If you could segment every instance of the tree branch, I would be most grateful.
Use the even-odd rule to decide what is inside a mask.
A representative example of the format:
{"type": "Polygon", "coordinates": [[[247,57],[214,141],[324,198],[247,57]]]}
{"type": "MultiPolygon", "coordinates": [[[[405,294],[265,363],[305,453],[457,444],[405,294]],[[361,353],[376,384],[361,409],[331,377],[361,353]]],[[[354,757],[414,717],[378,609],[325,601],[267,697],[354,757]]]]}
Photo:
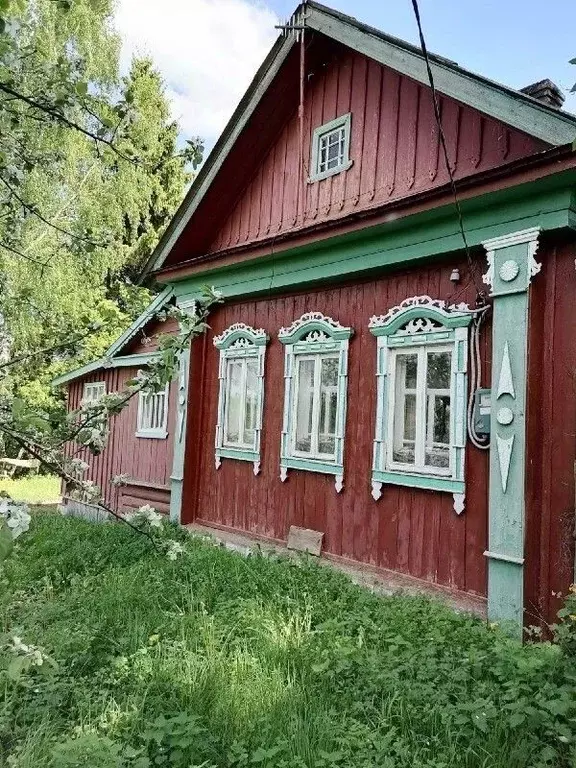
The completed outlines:
{"type": "Polygon", "coordinates": [[[52,223],[41,214],[31,205],[24,200],[6,180],[1,174],[0,176],[0,180],[8,189],[20,204],[22,208],[26,210],[48,226],[57,231],[67,236],[80,241],[85,242],[96,247],[106,247],[107,244],[103,242],[97,242],[83,236],[75,234],[59,226],[52,223]]]}
{"type": "Polygon", "coordinates": [[[17,91],[5,83],[0,82],[0,91],[5,93],[24,103],[49,115],[62,124],[88,137],[97,143],[101,143],[109,147],[121,158],[131,163],[135,163],[136,161],[118,149],[112,141],[103,137],[98,136],[75,122],[69,119],[56,109],[38,101],[17,91]]]}

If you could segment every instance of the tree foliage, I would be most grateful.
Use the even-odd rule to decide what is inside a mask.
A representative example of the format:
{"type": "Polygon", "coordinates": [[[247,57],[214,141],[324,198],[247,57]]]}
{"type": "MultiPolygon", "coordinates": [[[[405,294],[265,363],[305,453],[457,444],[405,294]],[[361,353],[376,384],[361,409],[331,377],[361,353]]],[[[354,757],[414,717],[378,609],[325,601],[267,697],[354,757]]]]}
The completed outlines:
{"type": "Polygon", "coordinates": [[[19,357],[44,348],[52,350],[10,368],[10,376],[2,382],[4,394],[16,394],[35,407],[52,407],[49,380],[62,371],[100,355],[150,299],[146,289],[134,287],[134,278],[180,201],[190,179],[189,166],[200,162],[202,148],[199,141],[190,142],[182,152],[178,148],[178,127],[171,119],[162,81],[149,59],[135,59],[127,76],[119,76],[119,40],[112,27],[113,0],[0,0],[0,305],[11,355],[19,357]],[[72,338],[73,343],[53,349],[56,342],[72,338]]]}

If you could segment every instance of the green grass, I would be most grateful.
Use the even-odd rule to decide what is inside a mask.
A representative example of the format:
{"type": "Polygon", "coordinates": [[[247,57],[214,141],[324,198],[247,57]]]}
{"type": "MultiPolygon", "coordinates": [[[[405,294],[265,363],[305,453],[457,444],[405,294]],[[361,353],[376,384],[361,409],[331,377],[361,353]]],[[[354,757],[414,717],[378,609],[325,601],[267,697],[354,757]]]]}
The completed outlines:
{"type": "Polygon", "coordinates": [[[4,491],[10,495],[13,499],[20,501],[24,501],[30,504],[35,504],[54,503],[60,498],[60,478],[48,475],[29,475],[24,477],[16,479],[6,478],[0,478],[0,492],[4,491]]]}
{"type": "Polygon", "coordinates": [[[455,613],[430,599],[408,597],[380,598],[354,585],[344,576],[310,562],[256,556],[247,558],[190,538],[185,555],[174,563],[152,549],[145,540],[119,525],[98,525],[45,513],[36,515],[31,532],[20,539],[0,581],[0,631],[6,637],[0,655],[0,765],[21,768],[80,766],[95,768],[197,767],[326,768],[568,768],[576,764],[576,672],[573,659],[551,644],[521,647],[476,619],[455,613]],[[54,661],[19,672],[7,644],[13,634],[42,649],[54,661]]]}

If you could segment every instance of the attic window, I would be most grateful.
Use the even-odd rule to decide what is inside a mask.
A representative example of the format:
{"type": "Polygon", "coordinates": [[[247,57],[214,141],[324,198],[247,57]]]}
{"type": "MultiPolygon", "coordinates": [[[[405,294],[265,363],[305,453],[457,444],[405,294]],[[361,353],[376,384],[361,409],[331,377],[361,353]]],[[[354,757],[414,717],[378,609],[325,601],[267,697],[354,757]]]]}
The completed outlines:
{"type": "Polygon", "coordinates": [[[351,113],[348,113],[315,129],[312,141],[312,149],[310,182],[318,181],[350,168],[352,163],[349,157],[351,113]]]}

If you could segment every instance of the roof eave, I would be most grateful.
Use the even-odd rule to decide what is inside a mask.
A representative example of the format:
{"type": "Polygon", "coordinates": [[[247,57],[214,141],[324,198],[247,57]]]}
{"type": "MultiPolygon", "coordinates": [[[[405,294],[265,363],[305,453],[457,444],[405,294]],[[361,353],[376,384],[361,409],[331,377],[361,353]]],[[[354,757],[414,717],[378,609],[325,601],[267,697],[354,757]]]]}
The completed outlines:
{"type": "Polygon", "coordinates": [[[259,103],[262,97],[286,58],[294,43],[294,38],[280,36],[274,44],[216,143],[197,175],[184,199],[163,234],[157,246],[145,266],[140,277],[140,282],[150,273],[161,266],[183,231],[235,142],[259,103]]]}

